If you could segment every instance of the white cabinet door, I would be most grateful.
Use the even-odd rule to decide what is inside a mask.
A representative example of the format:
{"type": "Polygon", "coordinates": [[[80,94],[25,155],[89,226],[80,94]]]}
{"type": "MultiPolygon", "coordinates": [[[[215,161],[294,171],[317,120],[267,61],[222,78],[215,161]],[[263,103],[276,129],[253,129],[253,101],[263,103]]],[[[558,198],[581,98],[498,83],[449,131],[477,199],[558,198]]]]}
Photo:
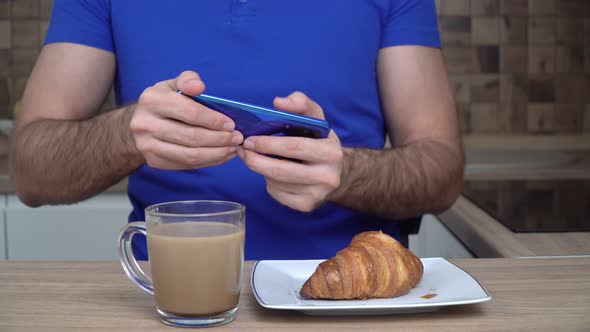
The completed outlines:
{"type": "Polygon", "coordinates": [[[472,258],[474,257],[466,247],[433,215],[425,215],[422,219],[419,232],[415,235],[410,235],[409,240],[410,250],[418,256],[423,258],[428,257],[459,258],[472,258]]]}
{"type": "Polygon", "coordinates": [[[22,204],[15,195],[10,195],[7,202],[6,213],[6,225],[7,253],[8,259],[19,260],[116,260],[116,238],[121,228],[126,224],[131,207],[126,194],[102,194],[86,201],[77,204],[65,206],[51,206],[36,208],[29,208],[22,204]]]}
{"type": "Polygon", "coordinates": [[[4,211],[6,204],[6,196],[4,195],[0,195],[0,260],[4,260],[7,258],[6,255],[6,239],[5,228],[6,230],[5,215],[4,211]]]}

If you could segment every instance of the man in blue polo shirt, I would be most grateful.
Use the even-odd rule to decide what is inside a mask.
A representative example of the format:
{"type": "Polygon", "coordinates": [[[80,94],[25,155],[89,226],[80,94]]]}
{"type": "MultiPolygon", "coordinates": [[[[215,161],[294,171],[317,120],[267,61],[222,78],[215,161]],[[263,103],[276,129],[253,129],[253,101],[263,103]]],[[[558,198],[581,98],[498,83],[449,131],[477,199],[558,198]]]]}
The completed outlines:
{"type": "MultiPolygon", "coordinates": [[[[396,220],[444,210],[456,199],[461,187],[463,160],[455,108],[441,55],[434,0],[297,0],[193,0],[169,1],[55,0],[52,18],[44,46],[28,82],[11,149],[11,170],[18,196],[28,205],[61,204],[87,199],[129,175],[128,193],[133,207],[129,220],[142,220],[145,207],[162,201],[213,199],[237,201],[247,206],[246,259],[295,259],[328,257],[347,245],[356,232],[381,229],[397,237],[396,220]],[[179,88],[189,94],[208,94],[326,119],[333,129],[327,139],[260,136],[243,139],[231,119],[175,93],[179,88]],[[116,90],[117,109],[100,115],[98,111],[112,84],[116,90]],[[390,137],[393,148],[384,148],[386,134],[390,137]],[[269,154],[288,158],[269,158],[269,154]]],[[[146,258],[145,241],[135,241],[135,255],[146,258]]]]}

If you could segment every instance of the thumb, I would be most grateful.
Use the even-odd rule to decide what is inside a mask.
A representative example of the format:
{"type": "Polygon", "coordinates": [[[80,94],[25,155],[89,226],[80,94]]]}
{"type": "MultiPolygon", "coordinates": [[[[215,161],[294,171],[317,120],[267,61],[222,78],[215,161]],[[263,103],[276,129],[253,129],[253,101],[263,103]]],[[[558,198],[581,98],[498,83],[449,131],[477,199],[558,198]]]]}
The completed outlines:
{"type": "Polygon", "coordinates": [[[319,105],[301,92],[297,91],[286,97],[276,97],[274,100],[274,105],[277,109],[310,117],[324,120],[325,118],[324,113],[322,109],[319,105]]]}
{"type": "Polygon", "coordinates": [[[181,90],[185,94],[193,96],[198,95],[204,92],[205,88],[205,84],[197,73],[193,71],[186,71],[182,73],[175,79],[168,81],[171,89],[175,91],[181,90]]]}

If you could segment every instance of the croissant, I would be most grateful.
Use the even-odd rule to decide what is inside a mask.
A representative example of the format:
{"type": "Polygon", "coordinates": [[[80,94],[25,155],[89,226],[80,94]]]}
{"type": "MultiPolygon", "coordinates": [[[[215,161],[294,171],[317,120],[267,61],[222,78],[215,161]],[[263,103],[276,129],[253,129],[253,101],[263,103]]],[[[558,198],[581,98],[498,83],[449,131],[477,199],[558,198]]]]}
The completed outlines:
{"type": "Polygon", "coordinates": [[[322,299],[359,299],[397,297],[405,294],[419,283],[423,274],[423,266],[419,258],[393,238],[379,231],[369,231],[358,234],[354,237],[348,247],[341,250],[335,256],[321,263],[301,288],[300,295],[305,298],[322,299]]]}

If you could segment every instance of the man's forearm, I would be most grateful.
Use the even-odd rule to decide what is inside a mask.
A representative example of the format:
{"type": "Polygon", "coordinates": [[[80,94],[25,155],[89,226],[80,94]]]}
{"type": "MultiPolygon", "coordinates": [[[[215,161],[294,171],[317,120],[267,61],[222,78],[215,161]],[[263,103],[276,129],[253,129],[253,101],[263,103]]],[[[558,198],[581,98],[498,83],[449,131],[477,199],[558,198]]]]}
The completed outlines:
{"type": "Polygon", "coordinates": [[[463,158],[461,149],[452,147],[438,142],[430,141],[406,145],[398,148],[381,150],[372,149],[344,148],[344,162],[340,186],[330,195],[329,200],[339,205],[367,213],[387,218],[403,218],[416,216],[426,213],[438,213],[449,207],[460,193],[463,173],[463,158]]]}
{"type": "Polygon", "coordinates": [[[134,105],[121,109],[102,114],[91,119],[80,121],[58,120],[41,120],[33,122],[18,130],[12,137],[10,151],[10,172],[17,194],[27,205],[36,206],[47,204],[66,204],[89,198],[121,180],[145,161],[136,148],[129,127],[134,105]]]}

